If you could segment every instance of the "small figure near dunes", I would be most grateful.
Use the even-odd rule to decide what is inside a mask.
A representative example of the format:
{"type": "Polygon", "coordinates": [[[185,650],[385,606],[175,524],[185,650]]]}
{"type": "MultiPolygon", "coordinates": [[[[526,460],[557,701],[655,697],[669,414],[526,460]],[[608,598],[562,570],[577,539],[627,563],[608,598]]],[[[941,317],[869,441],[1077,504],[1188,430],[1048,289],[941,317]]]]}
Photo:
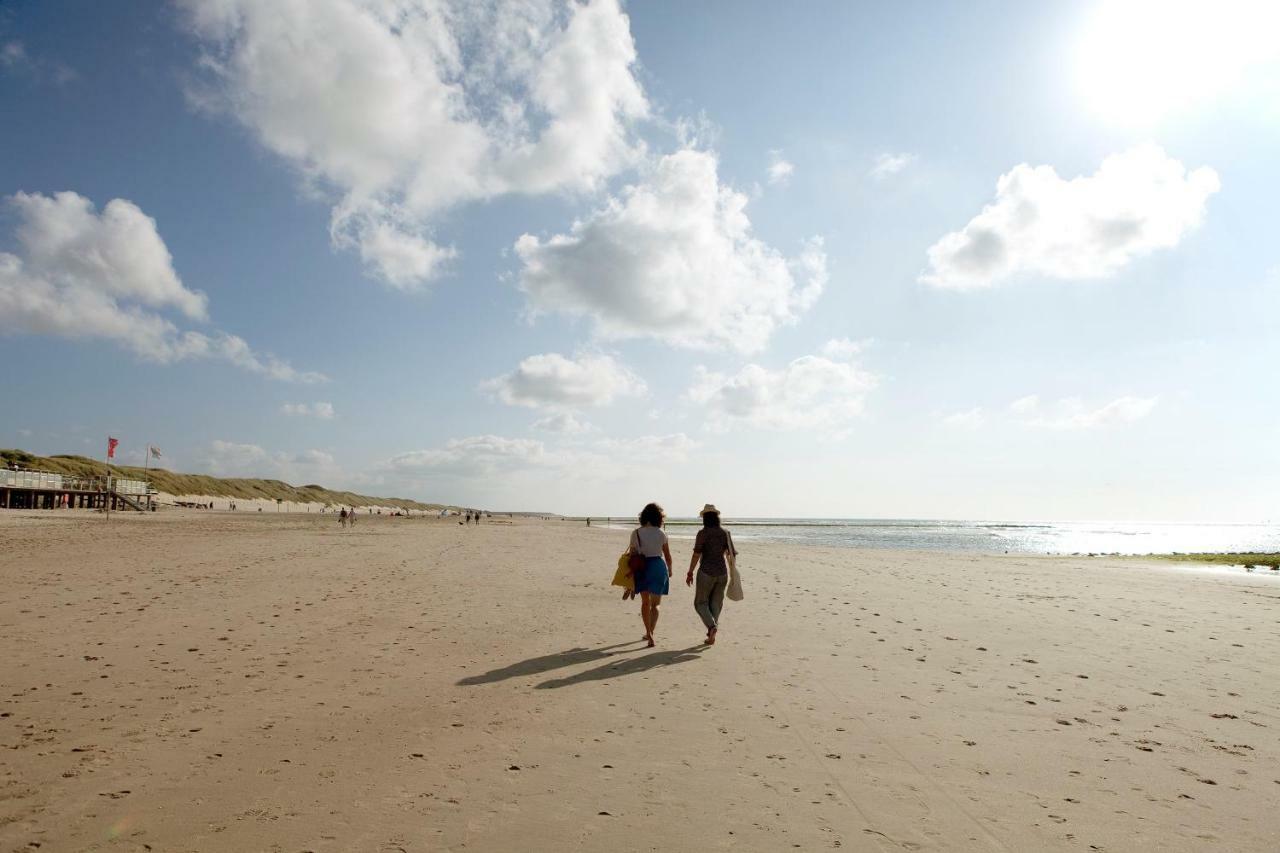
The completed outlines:
{"type": "Polygon", "coordinates": [[[348,513],[345,507],[340,510],[339,519],[340,527],[345,528],[348,522],[348,513]]]}
{"type": "Polygon", "coordinates": [[[662,528],[666,516],[663,510],[657,503],[648,503],[639,515],[640,526],[632,532],[629,547],[632,553],[638,554],[644,558],[644,565],[635,575],[635,591],[641,596],[641,614],[645,629],[645,638],[650,648],[655,645],[654,636],[662,597],[668,594],[672,560],[667,537],[662,528]]]}
{"type": "Polygon", "coordinates": [[[718,630],[720,616],[729,579],[729,561],[733,560],[737,553],[729,531],[721,526],[720,512],[713,504],[706,504],[700,514],[703,520],[703,527],[697,534],[686,580],[687,585],[694,586],[694,571],[698,569],[694,602],[694,607],[707,629],[706,645],[714,644],[718,630]]]}

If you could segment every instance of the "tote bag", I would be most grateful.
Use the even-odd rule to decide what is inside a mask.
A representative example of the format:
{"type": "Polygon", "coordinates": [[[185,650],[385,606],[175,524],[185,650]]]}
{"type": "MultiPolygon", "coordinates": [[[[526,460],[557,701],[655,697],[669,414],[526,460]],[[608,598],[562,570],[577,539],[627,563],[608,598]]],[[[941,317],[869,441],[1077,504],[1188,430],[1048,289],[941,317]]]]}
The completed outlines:
{"type": "Polygon", "coordinates": [[[610,585],[622,587],[628,590],[634,591],[634,574],[629,565],[629,559],[630,552],[624,552],[618,559],[617,569],[610,585]]]}
{"type": "Polygon", "coordinates": [[[730,547],[728,554],[729,581],[725,596],[730,600],[736,602],[744,600],[744,593],[742,588],[741,579],[736,560],[736,550],[730,535],[729,540],[730,547]]]}

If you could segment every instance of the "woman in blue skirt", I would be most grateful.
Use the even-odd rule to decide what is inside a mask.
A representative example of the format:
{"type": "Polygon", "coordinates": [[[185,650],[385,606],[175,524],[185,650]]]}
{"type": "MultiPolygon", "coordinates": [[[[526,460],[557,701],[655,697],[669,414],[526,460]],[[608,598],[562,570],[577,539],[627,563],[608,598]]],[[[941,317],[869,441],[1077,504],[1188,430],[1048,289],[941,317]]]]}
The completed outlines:
{"type": "Polygon", "coordinates": [[[641,614],[645,629],[645,639],[650,648],[656,644],[653,635],[657,624],[662,596],[668,594],[672,560],[666,535],[662,528],[665,516],[663,509],[657,503],[648,503],[639,515],[640,527],[633,531],[630,541],[630,551],[645,557],[644,566],[635,576],[635,590],[641,596],[641,614]]]}

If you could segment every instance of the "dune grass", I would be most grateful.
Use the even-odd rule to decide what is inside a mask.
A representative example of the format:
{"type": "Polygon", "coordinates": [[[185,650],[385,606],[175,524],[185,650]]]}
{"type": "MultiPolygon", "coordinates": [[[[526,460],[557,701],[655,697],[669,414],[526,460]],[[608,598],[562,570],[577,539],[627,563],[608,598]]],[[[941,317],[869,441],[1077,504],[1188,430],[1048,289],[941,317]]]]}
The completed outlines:
{"type": "Polygon", "coordinates": [[[0,463],[7,467],[14,462],[25,469],[80,476],[103,476],[109,471],[115,477],[140,480],[146,478],[157,491],[175,495],[205,495],[238,499],[262,499],[353,506],[391,506],[403,509],[438,510],[446,505],[420,502],[401,498],[372,497],[346,491],[331,490],[315,484],[295,486],[279,480],[240,478],[222,478],[210,476],[175,473],[165,469],[115,465],[77,455],[58,455],[43,457],[16,449],[0,449],[0,463]]]}

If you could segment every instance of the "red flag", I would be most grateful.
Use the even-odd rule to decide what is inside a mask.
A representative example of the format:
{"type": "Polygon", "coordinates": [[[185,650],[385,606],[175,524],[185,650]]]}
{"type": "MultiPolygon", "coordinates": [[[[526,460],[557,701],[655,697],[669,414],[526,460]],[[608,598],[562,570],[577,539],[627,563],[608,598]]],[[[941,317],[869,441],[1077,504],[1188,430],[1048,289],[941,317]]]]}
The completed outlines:
{"type": "Polygon", "coordinates": [[[107,448],[107,459],[113,459],[114,457],[115,450],[119,443],[118,439],[112,437],[108,437],[107,448]]]}

